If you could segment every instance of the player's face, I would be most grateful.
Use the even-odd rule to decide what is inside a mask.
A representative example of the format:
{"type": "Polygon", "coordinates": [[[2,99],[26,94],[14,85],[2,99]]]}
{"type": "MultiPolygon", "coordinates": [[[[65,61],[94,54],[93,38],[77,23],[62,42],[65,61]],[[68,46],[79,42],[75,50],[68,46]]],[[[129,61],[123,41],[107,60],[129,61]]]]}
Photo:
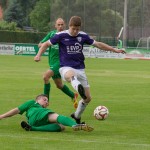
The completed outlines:
{"type": "Polygon", "coordinates": [[[63,31],[65,29],[65,25],[64,21],[60,19],[61,20],[57,20],[55,25],[55,29],[56,28],[58,32],[63,31]]]}
{"type": "Polygon", "coordinates": [[[49,105],[48,98],[44,96],[43,95],[40,99],[39,98],[37,102],[41,105],[41,106],[45,108],[49,105]]]}
{"type": "Polygon", "coordinates": [[[77,36],[80,30],[80,26],[69,26],[69,31],[72,37],[73,36],[77,36]]]}

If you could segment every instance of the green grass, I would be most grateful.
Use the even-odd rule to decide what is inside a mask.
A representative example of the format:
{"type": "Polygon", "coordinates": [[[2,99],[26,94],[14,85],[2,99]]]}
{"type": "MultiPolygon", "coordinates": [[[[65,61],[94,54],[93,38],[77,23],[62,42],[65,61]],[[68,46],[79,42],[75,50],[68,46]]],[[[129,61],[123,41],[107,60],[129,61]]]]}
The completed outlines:
{"type": "MultiPolygon", "coordinates": [[[[150,61],[134,60],[101,59],[86,58],[86,71],[91,88],[92,100],[85,111],[82,117],[82,120],[94,127],[94,131],[89,133],[87,132],[74,132],[71,128],[67,127],[65,131],[60,133],[36,132],[25,132],[20,126],[20,122],[26,118],[22,115],[19,115],[9,118],[4,119],[0,121],[0,146],[1,150],[71,150],[138,150],[150,150],[150,80],[150,61]],[[93,116],[93,110],[99,105],[104,105],[109,108],[110,113],[109,117],[103,121],[97,121],[93,116]]],[[[33,61],[33,57],[27,56],[6,56],[0,55],[0,113],[4,113],[10,109],[15,107],[43,92],[42,73],[48,69],[47,57],[42,57],[42,61],[38,63],[33,61]]],[[[50,108],[57,112],[57,113],[69,116],[74,110],[72,103],[70,102],[70,98],[65,95],[59,90],[57,89],[52,81],[51,99],[50,108]]],[[[65,83],[71,88],[70,84],[65,83]]]]}

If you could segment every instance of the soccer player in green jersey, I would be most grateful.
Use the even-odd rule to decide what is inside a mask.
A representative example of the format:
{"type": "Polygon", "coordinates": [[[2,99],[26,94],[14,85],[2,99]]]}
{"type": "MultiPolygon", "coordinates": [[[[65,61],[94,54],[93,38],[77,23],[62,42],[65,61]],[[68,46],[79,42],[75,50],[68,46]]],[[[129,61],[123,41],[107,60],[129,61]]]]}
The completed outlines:
{"type": "Polygon", "coordinates": [[[76,131],[81,130],[88,131],[92,131],[93,129],[93,128],[85,124],[77,124],[75,121],[68,117],[61,115],[60,115],[49,109],[47,109],[48,104],[49,106],[49,101],[47,95],[41,94],[42,95],[38,95],[35,100],[29,100],[24,103],[21,105],[5,113],[0,115],[0,120],[5,119],[3,118],[11,117],[18,114],[22,115],[25,111],[26,112],[26,116],[28,123],[24,121],[21,122],[21,127],[27,131],[40,131],[55,132],[59,132],[64,130],[66,125],[67,126],[72,127],[73,130],[76,131]]]}
{"type": "MultiPolygon", "coordinates": [[[[51,85],[49,80],[50,80],[51,77],[54,81],[57,87],[58,88],[71,98],[73,101],[74,108],[77,108],[78,104],[77,99],[78,95],[77,93],[73,93],[67,86],[62,83],[61,76],[59,72],[60,65],[59,56],[59,48],[58,44],[57,44],[50,47],[49,48],[49,64],[50,68],[45,72],[43,76],[44,84],[44,94],[48,95],[48,99],[49,97],[51,85]]],[[[48,40],[53,37],[56,33],[64,30],[65,26],[64,20],[62,18],[58,18],[55,23],[55,26],[56,30],[54,30],[48,33],[39,44],[38,46],[41,47],[42,45],[42,43],[46,42],[48,40]]]]}

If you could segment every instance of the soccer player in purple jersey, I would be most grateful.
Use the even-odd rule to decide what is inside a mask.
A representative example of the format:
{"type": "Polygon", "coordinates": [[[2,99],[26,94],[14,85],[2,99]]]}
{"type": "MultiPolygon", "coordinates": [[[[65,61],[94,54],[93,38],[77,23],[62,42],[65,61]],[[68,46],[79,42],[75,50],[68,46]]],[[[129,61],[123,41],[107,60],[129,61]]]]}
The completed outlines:
{"type": "Polygon", "coordinates": [[[59,70],[63,80],[68,81],[66,82],[71,82],[72,87],[79,93],[82,98],[79,102],[78,106],[76,110],[72,115],[71,113],[71,117],[75,119],[78,124],[81,120],[81,116],[89,102],[91,101],[91,97],[89,84],[85,73],[85,66],[84,61],[85,59],[82,51],[83,49],[83,45],[85,44],[92,45],[100,49],[117,53],[123,53],[124,55],[125,51],[123,50],[114,48],[104,43],[96,41],[93,39],[89,37],[89,35],[82,31],[80,31],[81,25],[81,18],[78,16],[72,16],[69,22],[69,29],[58,33],[52,38],[43,44],[41,48],[39,50],[37,54],[34,58],[34,60],[38,62],[39,61],[41,56],[49,46],[53,45],[57,43],[59,44],[60,65],[61,68],[59,70]]]}

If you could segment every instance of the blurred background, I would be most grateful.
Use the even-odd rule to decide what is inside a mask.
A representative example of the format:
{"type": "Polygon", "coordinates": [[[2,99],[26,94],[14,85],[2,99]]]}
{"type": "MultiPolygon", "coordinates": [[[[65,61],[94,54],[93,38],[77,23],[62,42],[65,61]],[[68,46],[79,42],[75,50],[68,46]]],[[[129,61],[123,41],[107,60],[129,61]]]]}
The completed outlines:
{"type": "Polygon", "coordinates": [[[113,46],[117,45],[118,40],[117,38],[120,32],[120,38],[123,42],[124,46],[131,47],[136,47],[140,39],[143,39],[143,47],[146,47],[148,37],[150,37],[150,0],[0,0],[0,42],[14,42],[14,38],[10,38],[10,36],[14,36],[14,34],[19,34],[16,32],[24,32],[22,31],[33,33],[32,35],[28,33],[30,35],[23,39],[22,34],[17,35],[20,37],[18,42],[20,42],[20,38],[22,39],[21,43],[38,43],[41,38],[48,32],[54,29],[54,23],[57,18],[61,17],[65,19],[67,25],[71,16],[77,15],[82,17],[83,24],[82,25],[82,30],[86,32],[90,35],[96,37],[97,40],[104,42],[113,46]],[[8,33],[3,31],[10,31],[9,37],[5,39],[8,33]],[[123,29],[121,33],[122,26],[123,29]]]}

